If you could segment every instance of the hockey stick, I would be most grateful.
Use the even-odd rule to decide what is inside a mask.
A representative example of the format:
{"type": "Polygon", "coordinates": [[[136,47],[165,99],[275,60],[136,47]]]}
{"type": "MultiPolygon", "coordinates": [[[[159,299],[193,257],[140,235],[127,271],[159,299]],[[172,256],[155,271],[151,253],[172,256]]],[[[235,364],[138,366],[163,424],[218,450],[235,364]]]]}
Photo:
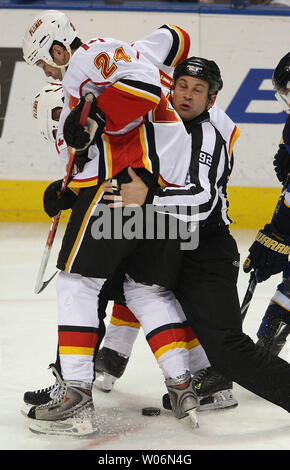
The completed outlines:
{"type": "MultiPolygon", "coordinates": [[[[42,259],[38,273],[37,279],[34,291],[37,295],[45,289],[45,288],[58,272],[57,270],[47,281],[44,281],[44,277],[51,250],[61,215],[61,210],[57,215],[52,218],[52,223],[48,235],[42,259]]],[[[62,197],[72,177],[75,155],[75,149],[71,148],[69,150],[70,154],[69,161],[66,168],[66,174],[63,180],[62,187],[60,194],[60,199],[62,197]]],[[[85,97],[85,103],[81,113],[80,119],[80,123],[83,127],[86,123],[94,96],[92,93],[88,93],[85,97]]]]}
{"type": "Polygon", "coordinates": [[[241,312],[242,322],[243,322],[246,315],[253,296],[255,290],[257,285],[256,273],[255,270],[251,272],[248,287],[241,306],[241,312]]]}
{"type": "MultiPolygon", "coordinates": [[[[243,300],[241,307],[241,312],[242,322],[243,322],[247,312],[254,293],[257,285],[256,271],[255,270],[251,272],[248,287],[243,300]]],[[[274,212],[271,222],[272,222],[275,216],[279,209],[287,189],[288,185],[290,181],[290,174],[288,174],[288,175],[285,182],[275,209],[274,212]]]]}

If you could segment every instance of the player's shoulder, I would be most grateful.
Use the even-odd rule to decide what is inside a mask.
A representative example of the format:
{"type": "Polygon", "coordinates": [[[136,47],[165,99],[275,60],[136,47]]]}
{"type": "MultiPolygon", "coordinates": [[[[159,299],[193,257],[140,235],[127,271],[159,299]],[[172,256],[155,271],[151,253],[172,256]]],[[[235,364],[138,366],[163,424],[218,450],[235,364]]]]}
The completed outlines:
{"type": "Polygon", "coordinates": [[[102,52],[106,53],[110,53],[111,51],[115,51],[117,47],[128,46],[125,42],[117,39],[111,38],[105,38],[97,37],[89,40],[81,45],[73,55],[70,62],[74,63],[84,58],[86,58],[90,55],[95,55],[102,52]]]}
{"type": "Polygon", "coordinates": [[[240,134],[240,130],[235,123],[225,111],[218,106],[219,105],[214,104],[214,106],[209,110],[210,120],[212,124],[219,132],[225,141],[228,142],[236,141],[240,134]]]}

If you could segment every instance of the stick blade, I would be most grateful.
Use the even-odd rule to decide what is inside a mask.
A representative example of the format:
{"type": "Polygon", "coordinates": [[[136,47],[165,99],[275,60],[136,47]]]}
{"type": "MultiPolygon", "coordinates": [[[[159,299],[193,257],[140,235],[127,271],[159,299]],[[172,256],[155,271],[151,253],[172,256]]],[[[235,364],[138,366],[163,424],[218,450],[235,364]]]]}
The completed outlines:
{"type": "Polygon", "coordinates": [[[56,275],[59,272],[57,271],[46,281],[37,282],[34,290],[35,294],[38,294],[44,290],[50,282],[56,275]]]}

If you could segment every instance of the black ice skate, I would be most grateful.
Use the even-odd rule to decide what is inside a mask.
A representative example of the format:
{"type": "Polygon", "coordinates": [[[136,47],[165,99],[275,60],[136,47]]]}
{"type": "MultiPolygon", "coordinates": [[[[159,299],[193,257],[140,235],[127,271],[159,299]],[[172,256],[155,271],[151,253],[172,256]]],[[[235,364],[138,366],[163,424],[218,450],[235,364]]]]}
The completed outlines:
{"type": "Polygon", "coordinates": [[[256,344],[261,347],[265,348],[271,356],[278,356],[285,344],[288,336],[290,332],[290,325],[278,319],[271,319],[271,322],[269,322],[268,328],[259,338],[256,344]]]}
{"type": "Polygon", "coordinates": [[[95,360],[95,365],[94,367],[97,378],[94,383],[95,386],[101,390],[108,393],[112,390],[116,380],[122,376],[126,368],[129,358],[129,357],[107,347],[103,347],[97,354],[95,360]]]}

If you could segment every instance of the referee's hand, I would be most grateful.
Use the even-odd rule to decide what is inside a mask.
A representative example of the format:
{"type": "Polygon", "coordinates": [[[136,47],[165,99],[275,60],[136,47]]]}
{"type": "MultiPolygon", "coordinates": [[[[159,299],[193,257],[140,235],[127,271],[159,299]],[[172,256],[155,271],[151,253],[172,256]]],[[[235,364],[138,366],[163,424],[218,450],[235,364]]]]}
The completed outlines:
{"type": "Polygon", "coordinates": [[[130,206],[142,206],[145,202],[148,192],[148,188],[142,180],[134,171],[130,166],[128,169],[128,173],[131,179],[131,182],[122,184],[120,190],[120,195],[113,195],[114,191],[112,183],[113,182],[107,181],[104,187],[104,191],[112,194],[104,194],[104,200],[113,201],[107,205],[112,208],[130,206]]]}

